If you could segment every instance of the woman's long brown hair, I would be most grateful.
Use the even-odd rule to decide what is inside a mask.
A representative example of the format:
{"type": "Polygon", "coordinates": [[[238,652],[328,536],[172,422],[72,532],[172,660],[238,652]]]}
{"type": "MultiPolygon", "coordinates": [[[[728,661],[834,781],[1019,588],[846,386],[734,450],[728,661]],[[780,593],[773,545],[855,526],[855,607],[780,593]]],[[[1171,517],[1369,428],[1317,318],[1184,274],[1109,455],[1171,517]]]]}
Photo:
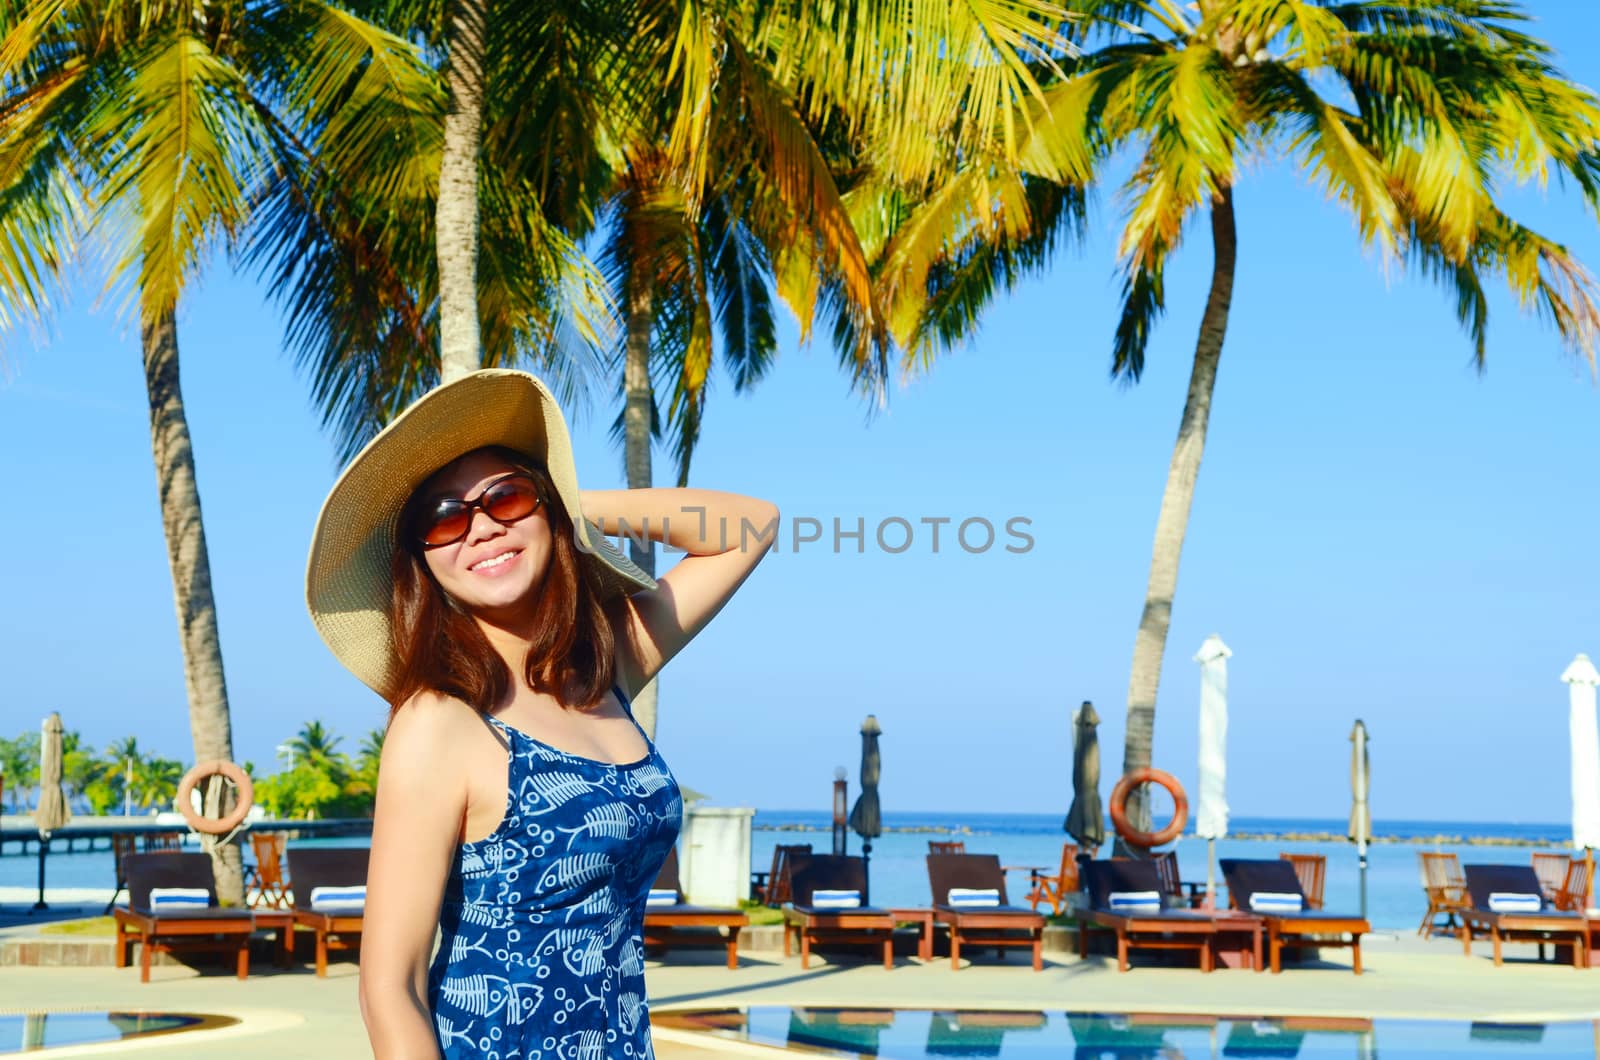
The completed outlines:
{"type": "MultiPolygon", "coordinates": [[[[510,698],[513,676],[470,614],[444,592],[429,572],[411,532],[421,488],[402,509],[392,561],[391,643],[396,675],[389,698],[391,720],[400,707],[419,692],[432,691],[460,699],[485,714],[510,698]]],[[[528,647],[522,677],[531,688],[554,695],[565,705],[584,706],[596,703],[614,683],[614,629],[603,607],[591,559],[582,555],[573,538],[573,523],[543,466],[528,455],[500,447],[483,449],[531,476],[538,484],[551,529],[552,553],[534,608],[534,636],[528,647]]]]}

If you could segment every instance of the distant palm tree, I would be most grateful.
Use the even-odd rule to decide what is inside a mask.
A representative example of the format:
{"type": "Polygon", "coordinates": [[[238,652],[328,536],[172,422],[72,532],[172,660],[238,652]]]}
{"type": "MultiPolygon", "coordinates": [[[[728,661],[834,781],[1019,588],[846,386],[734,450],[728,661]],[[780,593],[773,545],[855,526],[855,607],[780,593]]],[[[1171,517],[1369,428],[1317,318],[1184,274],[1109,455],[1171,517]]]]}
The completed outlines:
{"type": "Polygon", "coordinates": [[[368,732],[363,738],[358,752],[357,761],[363,771],[370,771],[375,775],[380,762],[387,729],[377,728],[368,732]]]}
{"type": "Polygon", "coordinates": [[[154,756],[146,760],[142,768],[135,774],[134,801],[143,808],[175,808],[175,798],[178,784],[185,772],[183,762],[158,756],[154,756]]]}
{"type": "MultiPolygon", "coordinates": [[[[1600,205],[1600,102],[1554,67],[1551,48],[1523,31],[1529,16],[1511,0],[1201,0],[1197,3],[1069,0],[1080,54],[1036,101],[1042,129],[1009,170],[985,155],[968,160],[954,179],[938,185],[897,232],[898,268],[883,270],[891,313],[908,345],[924,354],[968,332],[980,309],[1018,276],[1048,261],[1052,228],[1031,208],[1041,180],[1081,191],[1097,181],[1112,156],[1134,158],[1133,173],[1122,190],[1129,207],[1122,235],[1123,306],[1113,343],[1112,375],[1138,380],[1150,334],[1165,308],[1165,267],[1189,223],[1204,217],[1212,235],[1213,271],[1196,343],[1190,383],[1156,526],[1152,563],[1129,676],[1124,773],[1150,764],[1158,684],[1179,567],[1232,300],[1236,259],[1235,184],[1247,160],[1289,161],[1353,216],[1360,239],[1388,260],[1408,261],[1445,286],[1482,368],[1488,311],[1483,280],[1501,274],[1524,309],[1538,312],[1593,366],[1600,321],[1595,280],[1566,247],[1516,222],[1496,198],[1502,183],[1565,177],[1582,192],[1591,211],[1600,205]]],[[[1140,791],[1129,810],[1135,826],[1149,828],[1149,805],[1140,791]]]]}
{"type": "Polygon", "coordinates": [[[114,788],[120,802],[126,793],[131,800],[133,788],[137,782],[136,777],[143,772],[147,756],[139,746],[136,735],[109,742],[102,751],[100,759],[104,777],[114,788]]]}
{"type": "MultiPolygon", "coordinates": [[[[92,747],[85,745],[80,731],[64,731],[62,740],[63,754],[62,770],[64,786],[69,799],[89,800],[91,788],[103,774],[104,763],[99,760],[92,747]]],[[[104,812],[97,808],[93,812],[104,812]]]]}
{"type": "Polygon", "coordinates": [[[386,730],[380,728],[369,731],[363,738],[351,773],[345,785],[343,793],[348,799],[352,808],[364,812],[370,812],[375,797],[383,744],[386,730]]]}
{"type": "Polygon", "coordinates": [[[0,774],[3,774],[13,813],[20,812],[25,796],[37,790],[40,759],[41,732],[36,728],[25,732],[15,739],[0,739],[0,774]]]}
{"type": "Polygon", "coordinates": [[[296,766],[304,765],[323,770],[333,767],[345,757],[336,750],[342,740],[320,722],[313,720],[305,723],[297,735],[289,740],[286,745],[296,766]]]}

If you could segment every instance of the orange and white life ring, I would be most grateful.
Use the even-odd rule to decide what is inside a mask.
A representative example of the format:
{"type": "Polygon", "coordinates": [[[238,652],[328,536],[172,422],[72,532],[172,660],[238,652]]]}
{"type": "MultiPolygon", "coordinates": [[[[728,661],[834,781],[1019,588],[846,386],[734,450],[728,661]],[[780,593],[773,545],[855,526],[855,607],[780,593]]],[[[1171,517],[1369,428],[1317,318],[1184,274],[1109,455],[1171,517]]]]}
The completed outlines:
{"type": "Polygon", "coordinates": [[[243,822],[253,803],[253,784],[242,768],[230,761],[216,760],[197,764],[184,775],[177,788],[176,799],[177,809],[195,831],[212,835],[223,835],[230,832],[243,822]],[[192,793],[202,779],[219,774],[231,782],[238,788],[238,803],[230,813],[220,818],[207,817],[194,809],[192,793]]]}
{"type": "Polygon", "coordinates": [[[1115,829],[1130,846],[1148,849],[1168,843],[1181,836],[1188,818],[1188,802],[1186,794],[1176,778],[1162,770],[1147,767],[1134,770],[1119,779],[1110,796],[1109,810],[1115,829]],[[1126,802],[1135,787],[1144,783],[1155,783],[1161,785],[1172,795],[1175,805],[1172,820],[1163,828],[1153,833],[1133,829],[1126,816],[1126,802]]]}

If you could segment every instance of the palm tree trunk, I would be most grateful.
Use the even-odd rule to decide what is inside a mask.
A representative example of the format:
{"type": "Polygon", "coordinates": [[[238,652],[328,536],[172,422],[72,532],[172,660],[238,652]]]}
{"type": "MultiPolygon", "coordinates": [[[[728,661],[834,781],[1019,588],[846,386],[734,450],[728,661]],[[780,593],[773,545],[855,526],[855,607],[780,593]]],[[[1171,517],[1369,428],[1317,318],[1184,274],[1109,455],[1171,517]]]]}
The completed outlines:
{"type": "MultiPolygon", "coordinates": [[[[231,724],[214,600],[191,442],[180,388],[177,331],[172,308],[147,311],[140,331],[151,421],[152,447],[158,482],[161,512],[175,594],[195,762],[232,759],[231,724]]],[[[230,843],[211,849],[218,896],[224,902],[243,903],[242,862],[238,845],[230,843]]],[[[209,784],[209,814],[233,802],[221,783],[209,784]]]]}
{"type": "MultiPolygon", "coordinates": [[[[1214,270],[1209,296],[1202,318],[1187,397],[1158,517],[1146,597],[1132,659],[1125,741],[1124,774],[1151,765],[1156,699],[1184,539],[1206,436],[1214,386],[1231,305],[1236,258],[1236,232],[1231,188],[1223,187],[1212,203],[1211,220],[1214,245],[1214,270]]],[[[1151,812],[1146,789],[1141,785],[1128,800],[1128,818],[1136,829],[1150,830],[1151,812]]]]}
{"type": "Polygon", "coordinates": [[[451,5],[446,79],[451,101],[444,122],[439,194],[436,210],[436,245],[440,299],[440,378],[445,384],[479,368],[482,363],[477,284],[478,232],[479,215],[477,185],[483,91],[484,43],[488,0],[455,0],[451,5]]]}
{"type": "MultiPolygon", "coordinates": [[[[649,367],[652,292],[649,268],[636,261],[630,281],[627,302],[624,388],[625,392],[624,425],[625,462],[628,488],[651,488],[653,481],[652,456],[651,452],[653,396],[649,367]]],[[[653,742],[657,728],[658,682],[653,677],[634,697],[633,712],[640,726],[653,742]]],[[[653,576],[655,572],[655,550],[630,542],[630,558],[642,569],[653,576]]]]}

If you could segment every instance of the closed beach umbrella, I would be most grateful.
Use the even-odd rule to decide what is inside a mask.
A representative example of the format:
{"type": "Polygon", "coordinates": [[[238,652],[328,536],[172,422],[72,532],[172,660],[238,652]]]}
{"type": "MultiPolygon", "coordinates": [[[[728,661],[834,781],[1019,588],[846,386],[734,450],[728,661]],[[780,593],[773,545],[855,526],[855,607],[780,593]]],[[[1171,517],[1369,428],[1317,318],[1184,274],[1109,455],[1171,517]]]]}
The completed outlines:
{"type": "Polygon", "coordinates": [[[1085,700],[1076,715],[1073,760],[1073,799],[1064,824],[1065,831],[1072,836],[1085,855],[1092,855],[1105,840],[1104,809],[1099,795],[1100,769],[1097,729],[1099,718],[1091,702],[1085,700]]]}
{"type": "Polygon", "coordinates": [[[1352,806],[1348,827],[1348,837],[1357,844],[1360,872],[1361,916],[1367,916],[1367,850],[1372,834],[1369,803],[1370,781],[1370,765],[1368,747],[1368,733],[1363,721],[1358,719],[1354,724],[1350,737],[1352,744],[1351,770],[1352,806]]]}
{"type": "Polygon", "coordinates": [[[1208,841],[1207,890],[1208,901],[1214,908],[1215,894],[1215,841],[1227,835],[1228,809],[1226,800],[1227,660],[1232,653],[1217,634],[1207,637],[1194,659],[1201,667],[1198,755],[1198,803],[1196,813],[1196,834],[1208,841]]]}
{"type": "Polygon", "coordinates": [[[34,909],[47,909],[44,899],[44,879],[46,851],[49,834],[67,824],[69,815],[62,786],[63,762],[63,727],[59,714],[53,712],[43,723],[41,745],[40,778],[40,792],[35,815],[35,825],[40,836],[39,852],[38,897],[34,909]]]}
{"type": "MultiPolygon", "coordinates": [[[[871,840],[882,834],[881,810],[878,787],[881,776],[881,758],[878,739],[882,731],[874,715],[868,714],[861,727],[862,751],[860,778],[861,792],[848,818],[849,827],[863,839],[863,858],[866,863],[870,858],[871,840]]],[[[871,886],[868,881],[866,893],[862,895],[863,905],[867,904],[871,886]]]]}
{"type": "Polygon", "coordinates": [[[1588,850],[1592,894],[1593,850],[1600,845],[1600,732],[1597,728],[1596,707],[1596,686],[1600,684],[1600,674],[1586,655],[1579,653],[1560,678],[1569,685],[1569,716],[1571,753],[1572,830],[1574,848],[1588,850]]]}

